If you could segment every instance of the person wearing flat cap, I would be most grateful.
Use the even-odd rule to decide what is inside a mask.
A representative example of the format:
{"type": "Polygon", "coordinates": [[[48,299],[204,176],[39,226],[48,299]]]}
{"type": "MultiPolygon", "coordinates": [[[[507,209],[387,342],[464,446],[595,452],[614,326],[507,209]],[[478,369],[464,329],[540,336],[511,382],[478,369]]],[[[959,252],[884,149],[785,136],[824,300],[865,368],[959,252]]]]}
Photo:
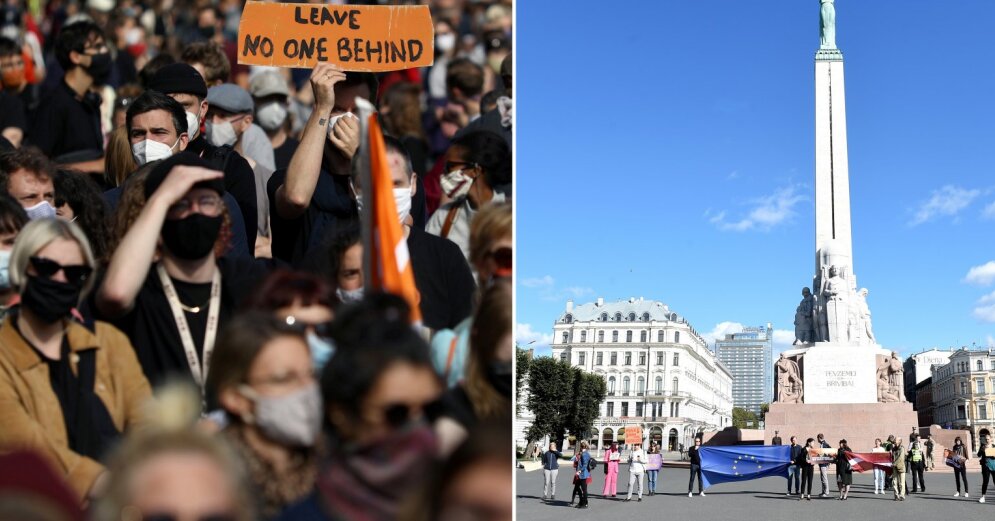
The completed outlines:
{"type": "Polygon", "coordinates": [[[289,134],[288,118],[290,111],[289,103],[290,93],[286,80],[280,73],[273,71],[264,71],[254,76],[250,82],[249,91],[254,101],[255,107],[255,122],[265,131],[274,154],[275,170],[287,168],[299,142],[289,134]]]}
{"type": "Polygon", "coordinates": [[[186,150],[195,154],[206,160],[214,169],[224,171],[224,186],[226,191],[234,197],[245,224],[246,239],[250,249],[256,243],[257,227],[251,225],[258,222],[258,211],[254,176],[252,168],[245,158],[230,146],[217,147],[208,142],[201,126],[206,120],[210,104],[208,100],[208,90],[204,79],[196,69],[186,63],[174,63],[163,67],[156,72],[148,82],[148,90],[152,90],[165,94],[178,102],[184,109],[187,122],[189,141],[186,150]]]}
{"type": "Polygon", "coordinates": [[[203,387],[209,370],[209,360],[215,341],[245,295],[265,273],[266,267],[262,260],[220,257],[230,234],[228,211],[221,197],[224,191],[223,174],[194,153],[184,151],[159,161],[152,169],[145,182],[146,204],[114,253],[94,301],[98,315],[114,324],[130,338],[145,375],[154,387],[172,377],[181,377],[203,387]]]}

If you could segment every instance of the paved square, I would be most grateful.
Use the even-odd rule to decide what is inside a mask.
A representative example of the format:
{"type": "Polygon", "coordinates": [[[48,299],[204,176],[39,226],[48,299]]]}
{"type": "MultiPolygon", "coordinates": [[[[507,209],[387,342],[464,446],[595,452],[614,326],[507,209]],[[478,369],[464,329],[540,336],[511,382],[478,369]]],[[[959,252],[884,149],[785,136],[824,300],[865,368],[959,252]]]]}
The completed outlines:
{"type": "Polygon", "coordinates": [[[934,519],[985,519],[995,517],[995,484],[989,490],[989,503],[979,505],[981,473],[967,473],[971,493],[969,498],[954,498],[954,475],[950,472],[927,472],[925,476],[926,494],[910,494],[904,502],[893,502],[893,494],[873,495],[873,474],[855,474],[848,502],[835,501],[835,476],[830,475],[830,498],[818,498],[821,486],[816,468],[812,501],[799,501],[796,496],[786,497],[786,479],[772,477],[743,482],[718,484],[706,490],[706,497],[687,497],[688,470],[679,468],[664,468],[659,474],[657,486],[658,495],[643,497],[643,502],[624,502],[629,476],[626,464],[621,466],[618,478],[618,499],[601,498],[605,474],[600,466],[594,471],[594,479],[589,487],[590,497],[588,509],[577,509],[569,506],[572,487],[572,467],[561,463],[556,490],[556,501],[548,504],[542,500],[543,471],[516,470],[517,486],[517,519],[530,521],[632,519],[700,520],[767,520],[802,521],[869,519],[876,521],[934,519]]]}

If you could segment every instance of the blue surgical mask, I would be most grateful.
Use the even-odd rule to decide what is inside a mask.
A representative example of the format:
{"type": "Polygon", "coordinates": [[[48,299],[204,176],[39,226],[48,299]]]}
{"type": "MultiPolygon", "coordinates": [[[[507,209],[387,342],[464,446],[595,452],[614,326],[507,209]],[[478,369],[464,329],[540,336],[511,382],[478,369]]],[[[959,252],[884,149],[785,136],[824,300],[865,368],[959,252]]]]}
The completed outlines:
{"type": "Polygon", "coordinates": [[[11,288],[9,273],[9,267],[11,252],[10,250],[0,251],[0,290],[5,290],[11,288]]]}
{"type": "Polygon", "coordinates": [[[312,332],[307,332],[307,341],[312,358],[314,367],[316,372],[320,373],[327,362],[335,352],[335,348],[334,344],[330,339],[326,339],[312,332]]]}
{"type": "Polygon", "coordinates": [[[56,210],[46,199],[33,206],[25,209],[30,221],[45,218],[52,218],[56,217],[56,210]]]}

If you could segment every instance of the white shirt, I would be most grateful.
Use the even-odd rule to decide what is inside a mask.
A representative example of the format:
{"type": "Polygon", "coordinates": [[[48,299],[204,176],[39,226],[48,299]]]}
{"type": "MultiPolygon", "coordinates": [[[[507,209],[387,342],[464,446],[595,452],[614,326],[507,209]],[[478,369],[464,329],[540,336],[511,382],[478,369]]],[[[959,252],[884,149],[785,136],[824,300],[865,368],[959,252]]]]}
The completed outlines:
{"type": "Polygon", "coordinates": [[[630,456],[630,472],[637,473],[641,473],[645,471],[645,465],[647,462],[647,458],[645,453],[642,448],[638,448],[633,450],[630,456]]]}

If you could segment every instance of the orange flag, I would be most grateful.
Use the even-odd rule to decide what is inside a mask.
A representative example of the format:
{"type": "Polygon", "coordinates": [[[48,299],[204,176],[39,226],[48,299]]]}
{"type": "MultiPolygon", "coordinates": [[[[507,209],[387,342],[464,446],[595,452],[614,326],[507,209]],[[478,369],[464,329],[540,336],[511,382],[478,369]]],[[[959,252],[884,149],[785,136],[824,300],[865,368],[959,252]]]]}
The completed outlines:
{"type": "Polygon", "coordinates": [[[371,197],[371,206],[369,211],[371,240],[369,244],[371,265],[370,277],[371,289],[379,290],[401,296],[407,301],[411,308],[411,319],[414,324],[421,321],[418,292],[416,287],[407,244],[398,216],[393,194],[393,181],[389,168],[383,136],[375,114],[370,114],[368,121],[368,132],[371,197]]]}

